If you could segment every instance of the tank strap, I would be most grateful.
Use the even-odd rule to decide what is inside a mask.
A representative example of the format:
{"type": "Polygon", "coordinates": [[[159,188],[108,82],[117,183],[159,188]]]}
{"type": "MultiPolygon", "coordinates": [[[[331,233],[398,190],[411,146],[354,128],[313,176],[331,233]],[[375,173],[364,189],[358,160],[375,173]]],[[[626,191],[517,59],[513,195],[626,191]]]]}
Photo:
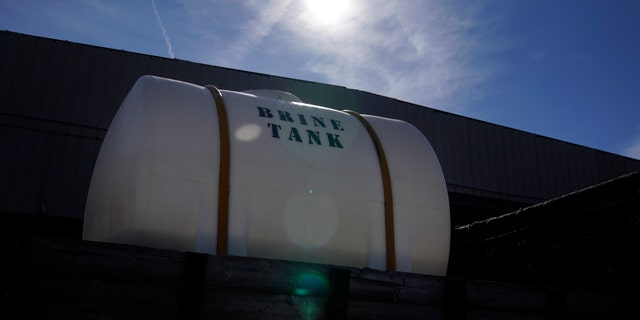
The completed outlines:
{"type": "Polygon", "coordinates": [[[218,215],[217,242],[216,255],[226,255],[228,246],[228,220],[229,198],[230,161],[230,144],[228,120],[225,104],[222,98],[222,94],[214,85],[207,85],[206,88],[210,91],[214,98],[218,114],[220,135],[220,161],[219,174],[218,197],[218,215]]]}
{"type": "Polygon", "coordinates": [[[369,134],[375,147],[379,162],[382,178],[384,198],[385,224],[386,252],[387,271],[396,271],[395,243],[394,224],[393,202],[392,189],[389,168],[382,144],[374,129],[368,121],[361,115],[355,111],[347,110],[342,110],[351,115],[360,121],[369,134]]]}

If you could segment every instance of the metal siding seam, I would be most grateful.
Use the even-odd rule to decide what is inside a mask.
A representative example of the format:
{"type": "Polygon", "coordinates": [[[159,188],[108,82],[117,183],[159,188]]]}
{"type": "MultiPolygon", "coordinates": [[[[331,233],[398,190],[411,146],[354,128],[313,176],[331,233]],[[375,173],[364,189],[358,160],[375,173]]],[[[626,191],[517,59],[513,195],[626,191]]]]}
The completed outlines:
{"type": "Polygon", "coordinates": [[[396,271],[395,246],[394,221],[393,204],[392,187],[390,179],[390,174],[384,150],[380,140],[374,129],[368,121],[358,113],[350,110],[342,110],[345,112],[353,116],[361,122],[369,134],[374,144],[379,161],[382,178],[384,198],[385,224],[386,251],[387,271],[396,271]]]}
{"type": "Polygon", "coordinates": [[[214,98],[218,114],[220,135],[220,161],[218,195],[218,217],[217,242],[216,255],[226,255],[228,246],[228,219],[229,197],[230,161],[230,143],[228,121],[225,105],[220,91],[214,85],[207,85],[206,88],[210,91],[214,98]]]}

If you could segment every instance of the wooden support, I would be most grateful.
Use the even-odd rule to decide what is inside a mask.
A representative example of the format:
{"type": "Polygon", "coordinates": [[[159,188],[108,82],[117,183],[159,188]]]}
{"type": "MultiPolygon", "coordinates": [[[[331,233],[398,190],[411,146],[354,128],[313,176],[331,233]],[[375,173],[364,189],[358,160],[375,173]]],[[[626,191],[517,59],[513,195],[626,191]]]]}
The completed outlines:
{"type": "Polygon", "coordinates": [[[76,319],[119,318],[131,319],[138,318],[168,319],[223,318],[245,319],[266,318],[293,319],[482,319],[499,317],[530,318],[564,317],[571,318],[619,318],[634,310],[634,301],[603,293],[583,292],[449,278],[398,272],[390,272],[276,260],[227,256],[217,256],[76,240],[42,239],[23,238],[13,251],[2,245],[8,262],[20,259],[21,271],[12,269],[21,280],[8,287],[3,283],[3,303],[12,302],[10,310],[19,318],[72,318],[76,319]]]}

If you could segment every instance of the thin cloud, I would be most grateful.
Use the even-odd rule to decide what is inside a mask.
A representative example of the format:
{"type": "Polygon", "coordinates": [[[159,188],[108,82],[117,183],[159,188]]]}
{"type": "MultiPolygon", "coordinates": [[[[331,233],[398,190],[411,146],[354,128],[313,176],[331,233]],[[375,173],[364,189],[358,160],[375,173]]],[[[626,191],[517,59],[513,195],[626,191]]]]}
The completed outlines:
{"type": "Polygon", "coordinates": [[[635,137],[621,152],[622,155],[632,158],[640,160],[640,126],[639,126],[635,137]]]}
{"type": "Polygon", "coordinates": [[[199,37],[203,40],[203,60],[208,63],[236,68],[340,85],[456,112],[462,112],[489,93],[491,80],[502,70],[500,64],[488,58],[493,50],[501,50],[494,36],[495,23],[482,15],[484,7],[476,2],[460,4],[456,7],[437,1],[401,1],[391,2],[379,0],[350,1],[347,10],[331,24],[322,24],[316,13],[309,12],[303,1],[272,0],[267,3],[260,1],[244,2],[242,8],[234,7],[234,18],[225,17],[222,12],[230,7],[218,1],[207,5],[216,16],[197,14],[203,10],[187,5],[187,11],[194,13],[189,21],[193,30],[210,32],[199,37]],[[224,34],[211,27],[213,23],[203,20],[208,16],[208,20],[224,21],[226,30],[224,34]]]}
{"type": "Polygon", "coordinates": [[[216,63],[227,66],[234,66],[244,63],[246,58],[259,46],[264,39],[271,36],[274,26],[281,21],[287,12],[292,0],[273,0],[266,3],[263,1],[252,1],[245,3],[247,16],[243,19],[237,19],[242,25],[238,30],[231,42],[226,44],[226,48],[216,53],[214,59],[216,63]]]}
{"type": "Polygon", "coordinates": [[[380,1],[364,1],[360,3],[354,2],[350,16],[342,17],[343,28],[328,27],[324,29],[309,24],[309,17],[302,14],[287,17],[283,22],[285,30],[292,34],[289,47],[299,47],[307,57],[305,67],[325,77],[328,82],[368,91],[422,104],[459,111],[485,95],[481,88],[500,70],[499,64],[491,62],[478,63],[477,59],[490,52],[485,48],[491,46],[490,28],[480,24],[478,16],[482,8],[467,4],[464,8],[443,6],[441,2],[409,1],[396,2],[380,1]]]}
{"type": "Polygon", "coordinates": [[[174,55],[172,44],[167,32],[166,28],[164,26],[156,6],[156,4],[155,0],[152,0],[152,6],[158,25],[160,28],[167,47],[168,53],[171,58],[175,58],[175,53],[174,55]]]}

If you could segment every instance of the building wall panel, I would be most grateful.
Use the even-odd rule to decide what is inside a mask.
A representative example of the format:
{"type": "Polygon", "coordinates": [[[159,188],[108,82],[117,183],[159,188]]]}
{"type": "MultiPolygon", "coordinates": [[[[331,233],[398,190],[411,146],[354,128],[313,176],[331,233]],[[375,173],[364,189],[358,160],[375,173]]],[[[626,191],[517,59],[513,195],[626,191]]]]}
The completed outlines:
{"type": "Polygon", "coordinates": [[[430,141],[433,136],[433,112],[429,109],[412,105],[407,105],[407,108],[403,108],[402,113],[400,117],[398,117],[411,124],[421,131],[426,138],[430,141]]]}
{"type": "Polygon", "coordinates": [[[75,79],[69,79],[72,84],[70,89],[73,93],[69,100],[73,108],[73,117],[65,121],[68,121],[76,124],[91,125],[95,125],[98,119],[95,118],[96,114],[88,111],[91,98],[90,84],[95,79],[94,70],[100,66],[97,66],[93,57],[96,48],[90,47],[79,48],[79,55],[75,58],[79,59],[72,64],[77,64],[76,74],[75,79]]]}
{"type": "Polygon", "coordinates": [[[574,191],[580,189],[581,181],[583,179],[580,171],[584,165],[584,161],[581,159],[577,161],[571,161],[571,159],[578,159],[579,153],[575,145],[568,143],[564,143],[563,147],[565,155],[564,161],[568,177],[567,189],[574,191]]]}
{"type": "Polygon", "coordinates": [[[25,79],[23,74],[20,78],[17,71],[19,68],[19,62],[21,53],[23,38],[22,36],[15,34],[9,34],[6,38],[5,45],[3,48],[2,56],[3,60],[0,66],[0,73],[3,79],[0,83],[0,89],[2,93],[0,96],[3,102],[0,106],[2,112],[14,114],[19,110],[19,102],[17,102],[17,98],[14,98],[16,92],[13,88],[17,86],[21,79],[25,79]]]}
{"type": "Polygon", "coordinates": [[[560,192],[559,196],[566,194],[570,192],[576,191],[576,184],[571,171],[571,166],[569,165],[570,159],[570,148],[570,144],[566,142],[557,140],[553,140],[557,145],[558,150],[556,154],[557,156],[556,160],[557,166],[561,173],[560,177],[557,181],[560,192]]]}
{"type": "Polygon", "coordinates": [[[373,95],[358,95],[356,99],[356,102],[352,108],[353,111],[360,113],[367,113],[371,114],[371,106],[374,102],[373,97],[374,99],[373,95]]]}
{"type": "Polygon", "coordinates": [[[623,160],[624,164],[624,168],[623,170],[625,174],[630,172],[639,171],[640,169],[640,165],[638,160],[630,158],[624,158],[623,160]]]}
{"type": "Polygon", "coordinates": [[[175,62],[171,64],[174,68],[169,72],[173,74],[175,79],[182,79],[187,82],[194,83],[198,83],[198,79],[196,75],[198,71],[197,68],[198,64],[192,63],[182,60],[175,60],[175,62]]]}
{"type": "Polygon", "coordinates": [[[80,74],[84,68],[89,67],[81,63],[82,56],[86,54],[87,49],[80,48],[73,44],[67,44],[65,47],[65,52],[61,62],[60,69],[58,75],[56,91],[54,94],[55,98],[54,102],[52,106],[55,110],[51,118],[53,120],[78,124],[82,123],[82,111],[78,106],[73,103],[76,94],[82,94],[76,87],[80,74]]]}
{"type": "Polygon", "coordinates": [[[235,76],[236,71],[223,68],[215,68],[208,66],[202,66],[199,71],[198,76],[198,82],[195,83],[204,84],[211,84],[216,86],[220,89],[227,89],[225,78],[231,78],[235,76]]]}
{"type": "Polygon", "coordinates": [[[610,172],[603,180],[609,180],[624,174],[625,172],[625,167],[624,162],[615,155],[610,153],[607,153],[603,152],[606,156],[606,158],[609,164],[609,168],[610,172]]]}
{"type": "Polygon", "coordinates": [[[602,181],[606,180],[610,178],[610,174],[613,170],[613,169],[609,160],[606,153],[600,152],[596,152],[595,157],[596,164],[597,168],[598,180],[602,181]]]}
{"type": "MultiPolygon", "coordinates": [[[[324,105],[326,104],[323,98],[329,94],[325,92],[319,87],[315,87],[306,82],[300,82],[298,83],[286,80],[287,81],[283,81],[278,85],[275,88],[279,90],[283,90],[294,94],[300,98],[303,101],[307,103],[319,105],[321,104],[324,105]]],[[[263,87],[270,87],[266,83],[263,87]]]]}
{"type": "Polygon", "coordinates": [[[558,191],[554,189],[556,185],[555,181],[557,177],[556,172],[557,169],[554,164],[553,153],[554,146],[549,141],[551,140],[544,137],[537,137],[536,142],[538,146],[537,151],[539,164],[540,180],[542,195],[545,198],[552,198],[558,191]]]}
{"type": "Polygon", "coordinates": [[[29,86],[33,70],[34,58],[35,60],[38,44],[37,40],[30,38],[23,38],[22,41],[18,40],[17,48],[19,53],[17,59],[14,63],[16,64],[16,68],[14,72],[15,81],[12,85],[11,90],[11,98],[9,101],[9,109],[12,114],[23,114],[32,110],[27,104],[30,89],[29,86]]]}
{"type": "Polygon", "coordinates": [[[525,173],[527,171],[521,169],[528,164],[526,158],[526,149],[524,144],[522,143],[518,134],[515,130],[505,128],[503,131],[502,142],[506,151],[504,154],[505,170],[505,174],[507,185],[507,189],[510,193],[523,195],[528,193],[525,187],[527,185],[525,173]]]}
{"type": "Polygon", "coordinates": [[[469,160],[472,174],[470,187],[471,186],[477,189],[495,191],[495,173],[491,175],[491,165],[488,153],[497,151],[492,146],[488,144],[487,137],[488,132],[483,129],[480,122],[471,120],[469,122],[469,160]]]}
{"type": "Polygon", "coordinates": [[[47,91],[47,75],[49,68],[50,61],[50,56],[52,41],[40,41],[38,42],[34,42],[35,54],[31,63],[31,68],[28,80],[23,83],[19,83],[20,87],[25,86],[27,93],[23,107],[22,114],[33,117],[40,118],[42,117],[43,105],[43,93],[47,91]]]}
{"type": "MultiPolygon", "coordinates": [[[[586,167],[583,173],[585,176],[585,182],[582,188],[590,186],[602,181],[598,177],[597,156],[597,152],[594,152],[594,150],[585,148],[581,148],[581,158],[584,162],[586,167]]],[[[640,170],[640,168],[636,168],[636,170],[640,170]]]]}
{"type": "Polygon", "coordinates": [[[519,141],[523,146],[524,154],[522,158],[523,163],[522,167],[524,171],[519,173],[527,178],[524,180],[524,184],[522,187],[524,191],[523,196],[535,197],[541,199],[541,197],[540,172],[539,165],[536,153],[536,136],[532,134],[526,133],[521,131],[517,131],[517,134],[520,140],[519,141]]]}
{"type": "Polygon", "coordinates": [[[576,145],[571,144],[567,144],[566,147],[569,154],[567,160],[571,176],[571,190],[579,190],[594,184],[588,180],[589,172],[593,172],[593,166],[587,150],[576,145]]]}
{"type": "Polygon", "coordinates": [[[550,179],[554,179],[552,169],[553,164],[552,162],[550,148],[551,147],[547,142],[548,139],[544,137],[536,136],[534,143],[535,143],[535,152],[537,165],[537,169],[539,173],[539,180],[540,192],[538,196],[544,199],[550,199],[555,191],[550,189],[550,185],[553,185],[553,181],[549,181],[550,179]]]}
{"type": "MultiPolygon", "coordinates": [[[[14,34],[0,31],[0,101],[10,102],[10,87],[13,83],[12,78],[13,74],[12,70],[16,67],[12,64],[16,59],[11,55],[11,51],[15,50],[15,45],[12,45],[11,39],[14,34]]],[[[8,112],[9,103],[4,103],[0,105],[0,112],[8,112]]]]}
{"type": "Polygon", "coordinates": [[[78,108],[81,120],[79,123],[90,127],[97,127],[100,122],[101,113],[97,110],[100,106],[93,103],[104,91],[104,87],[105,76],[104,67],[99,65],[98,58],[103,58],[98,53],[105,51],[100,48],[91,48],[94,50],[83,51],[81,63],[86,67],[81,68],[75,86],[76,95],[72,102],[78,108]]]}
{"type": "Polygon", "coordinates": [[[40,196],[42,188],[42,177],[45,172],[43,165],[46,158],[46,140],[47,132],[36,130],[23,129],[21,134],[30,138],[25,143],[25,156],[24,160],[27,173],[18,178],[24,180],[25,186],[24,191],[21,195],[22,201],[20,212],[24,212],[32,214],[40,213],[40,196]]]}
{"type": "Polygon", "coordinates": [[[119,107],[130,88],[126,88],[126,85],[131,81],[125,78],[123,72],[126,68],[126,64],[125,59],[129,58],[128,56],[114,50],[110,50],[107,55],[108,59],[104,64],[101,64],[103,68],[107,70],[102,95],[97,102],[101,104],[100,111],[100,121],[97,127],[104,129],[108,128],[119,107]]]}
{"type": "Polygon", "coordinates": [[[460,186],[477,187],[472,182],[472,175],[476,172],[477,168],[472,169],[472,163],[468,162],[472,146],[469,140],[470,133],[467,119],[460,118],[448,113],[436,111],[434,118],[434,124],[435,138],[432,143],[441,163],[445,178],[448,183],[460,186]],[[448,130],[438,130],[444,127],[448,128],[448,130]]]}
{"type": "Polygon", "coordinates": [[[512,186],[508,183],[508,179],[506,159],[506,154],[509,150],[504,142],[504,137],[506,128],[488,123],[482,121],[482,128],[489,132],[485,141],[488,151],[486,156],[489,162],[490,174],[495,177],[493,187],[496,192],[501,193],[512,193],[512,186]]]}
{"type": "Polygon", "coordinates": [[[72,70],[67,69],[68,65],[67,48],[70,43],[59,41],[52,41],[51,43],[48,62],[45,68],[41,71],[46,74],[46,80],[47,84],[42,94],[42,100],[38,117],[43,119],[60,121],[64,120],[65,114],[70,112],[69,109],[70,90],[66,89],[68,86],[67,79],[72,78],[72,70]]]}
{"type": "MultiPolygon", "coordinates": [[[[353,101],[352,96],[349,91],[332,87],[330,87],[331,92],[330,95],[333,99],[331,106],[338,110],[343,110],[349,108],[353,101]]],[[[309,82],[309,87],[311,84],[309,82]]]]}
{"type": "Polygon", "coordinates": [[[542,195],[542,190],[540,180],[540,167],[536,152],[536,135],[526,133],[519,131],[519,135],[521,138],[521,143],[526,146],[524,164],[525,172],[521,173],[528,177],[526,178],[524,189],[526,190],[523,195],[544,199],[542,195]]]}
{"type": "Polygon", "coordinates": [[[28,204],[35,202],[36,186],[33,182],[34,178],[29,178],[31,174],[36,173],[40,169],[37,162],[38,155],[35,154],[34,146],[38,138],[38,133],[37,131],[20,128],[15,128],[17,137],[17,143],[13,144],[11,150],[11,155],[12,161],[10,165],[12,169],[6,182],[10,187],[8,195],[7,211],[12,212],[26,212],[31,214],[35,213],[33,206],[28,204]]]}
{"type": "Polygon", "coordinates": [[[4,211],[11,212],[21,212],[22,195],[20,192],[22,188],[22,184],[19,177],[28,171],[24,168],[22,160],[20,161],[22,157],[20,145],[26,138],[22,133],[18,126],[15,122],[8,125],[3,126],[2,139],[3,146],[2,150],[3,154],[0,170],[1,174],[3,192],[0,202],[4,211]]]}
{"type": "MultiPolygon", "coordinates": [[[[233,71],[232,73],[233,75],[229,77],[225,77],[225,84],[224,88],[228,88],[232,90],[237,90],[241,91],[246,89],[247,84],[253,83],[255,78],[249,74],[245,72],[239,71],[233,71]]],[[[219,78],[221,75],[220,73],[215,73],[219,78]]]]}
{"type": "Polygon", "coordinates": [[[298,92],[306,92],[307,96],[310,92],[312,88],[304,82],[296,84],[288,79],[279,78],[275,77],[258,77],[253,85],[254,89],[272,88],[275,90],[280,90],[292,93],[297,96],[304,102],[308,101],[299,96],[298,92]],[[273,83],[272,87],[269,82],[273,83]]]}
{"type": "Polygon", "coordinates": [[[119,98],[115,106],[110,111],[111,117],[113,117],[124,97],[139,77],[146,74],[154,74],[148,70],[141,69],[140,65],[143,58],[139,54],[122,54],[122,58],[119,62],[118,69],[119,75],[116,90],[116,94],[119,98]]]}
{"type": "Polygon", "coordinates": [[[78,216],[79,212],[73,212],[73,205],[75,196],[74,191],[75,183],[78,175],[77,168],[79,164],[78,152],[80,144],[80,138],[73,136],[68,136],[57,134],[52,137],[51,144],[51,152],[48,165],[48,174],[46,178],[46,191],[44,199],[44,205],[48,214],[59,216],[78,216]]]}
{"type": "Polygon", "coordinates": [[[113,60],[109,50],[102,50],[96,49],[93,53],[92,65],[94,64],[92,77],[88,82],[88,99],[84,101],[90,122],[85,125],[98,128],[107,128],[112,117],[105,119],[105,112],[111,105],[120,103],[111,100],[110,97],[114,93],[107,93],[113,91],[110,81],[114,76],[111,66],[113,65],[113,60]]]}
{"type": "Polygon", "coordinates": [[[387,102],[387,100],[380,96],[376,95],[369,95],[368,99],[367,104],[363,106],[362,113],[368,114],[372,114],[382,116],[389,116],[390,112],[387,110],[389,105],[387,102]]]}
{"type": "Polygon", "coordinates": [[[563,145],[556,140],[550,139],[546,139],[545,142],[547,146],[546,152],[548,153],[548,158],[550,161],[547,165],[548,174],[550,174],[549,179],[545,180],[549,183],[545,188],[551,191],[550,196],[551,197],[561,196],[567,188],[568,182],[564,157],[563,145]]]}
{"type": "Polygon", "coordinates": [[[0,211],[6,211],[9,192],[11,187],[12,186],[8,183],[9,179],[9,175],[14,169],[12,166],[12,146],[16,141],[15,134],[15,129],[9,127],[4,124],[4,120],[5,116],[0,115],[0,181],[3,181],[0,184],[0,211]]]}

